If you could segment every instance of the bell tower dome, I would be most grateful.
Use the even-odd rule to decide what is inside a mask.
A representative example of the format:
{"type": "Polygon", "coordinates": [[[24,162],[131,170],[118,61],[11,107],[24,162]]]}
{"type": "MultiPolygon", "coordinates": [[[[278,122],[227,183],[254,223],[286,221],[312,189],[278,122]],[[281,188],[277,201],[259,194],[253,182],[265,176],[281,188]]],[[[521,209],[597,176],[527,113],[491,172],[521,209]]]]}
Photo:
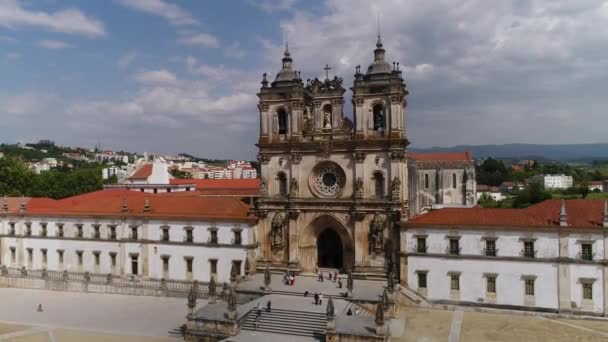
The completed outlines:
{"type": "Polygon", "coordinates": [[[373,62],[369,65],[365,74],[361,73],[361,66],[356,67],[354,86],[350,89],[353,91],[353,105],[356,131],[355,138],[360,140],[373,139],[400,139],[405,138],[405,113],[407,90],[402,76],[402,72],[399,68],[399,63],[393,63],[392,67],[385,61],[385,52],[381,36],[378,34],[373,62]]]}

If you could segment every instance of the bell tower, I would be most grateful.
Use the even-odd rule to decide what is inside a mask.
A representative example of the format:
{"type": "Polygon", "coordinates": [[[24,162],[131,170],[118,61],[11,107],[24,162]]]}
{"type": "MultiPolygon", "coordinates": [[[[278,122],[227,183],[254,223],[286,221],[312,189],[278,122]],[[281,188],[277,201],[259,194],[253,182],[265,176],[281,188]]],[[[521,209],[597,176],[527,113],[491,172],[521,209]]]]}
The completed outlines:
{"type": "Polygon", "coordinates": [[[356,130],[355,135],[357,140],[400,138],[405,138],[405,109],[407,92],[398,63],[393,62],[392,67],[385,61],[385,51],[380,35],[378,35],[374,57],[374,61],[369,66],[365,74],[361,73],[361,66],[356,67],[354,86],[351,89],[353,93],[353,104],[356,130]]]}

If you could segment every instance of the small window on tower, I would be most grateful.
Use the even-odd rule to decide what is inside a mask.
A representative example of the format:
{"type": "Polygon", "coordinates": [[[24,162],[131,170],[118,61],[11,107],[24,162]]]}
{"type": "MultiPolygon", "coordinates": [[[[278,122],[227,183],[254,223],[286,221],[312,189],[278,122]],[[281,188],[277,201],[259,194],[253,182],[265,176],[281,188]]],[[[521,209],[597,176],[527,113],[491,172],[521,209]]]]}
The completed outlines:
{"type": "Polygon", "coordinates": [[[455,189],[457,186],[457,178],[456,173],[453,173],[452,178],[452,187],[455,189]]]}
{"type": "Polygon", "coordinates": [[[384,130],[385,128],[384,107],[380,104],[376,104],[373,108],[373,124],[374,130],[384,130]]]}
{"type": "Polygon", "coordinates": [[[287,114],[285,110],[284,109],[280,109],[278,112],[278,118],[279,134],[287,134],[287,114]]]}
{"type": "Polygon", "coordinates": [[[379,199],[381,199],[384,195],[384,178],[382,174],[378,172],[374,174],[375,190],[375,197],[379,199]]]}

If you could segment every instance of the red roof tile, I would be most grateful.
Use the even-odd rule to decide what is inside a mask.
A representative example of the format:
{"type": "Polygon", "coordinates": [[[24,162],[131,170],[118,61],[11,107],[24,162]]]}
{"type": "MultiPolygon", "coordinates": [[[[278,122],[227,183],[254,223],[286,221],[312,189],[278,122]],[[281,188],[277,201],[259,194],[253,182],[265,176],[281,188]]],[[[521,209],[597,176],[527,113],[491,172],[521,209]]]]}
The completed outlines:
{"type": "Polygon", "coordinates": [[[153,169],[153,165],[149,163],[148,163],[139,167],[129,178],[130,179],[148,179],[152,173],[153,169]]]}
{"type": "Polygon", "coordinates": [[[409,152],[409,156],[413,159],[417,161],[472,161],[472,155],[470,151],[466,151],[464,152],[451,152],[429,153],[425,153],[409,152]]]}
{"type": "MultiPolygon", "coordinates": [[[[405,226],[473,226],[496,227],[559,227],[559,216],[561,204],[561,200],[548,200],[523,209],[503,209],[475,207],[471,208],[446,208],[437,210],[415,217],[408,222],[405,226]]],[[[565,201],[568,225],[575,228],[597,228],[602,226],[604,202],[603,200],[590,200],[577,199],[565,201]]]]}
{"type": "Polygon", "coordinates": [[[93,192],[60,200],[53,200],[46,198],[32,198],[27,204],[26,214],[52,216],[107,216],[114,217],[123,215],[137,217],[164,218],[203,219],[256,220],[250,213],[249,207],[238,198],[234,197],[204,197],[192,192],[190,196],[167,194],[152,194],[120,189],[112,189],[93,192]],[[144,212],[145,200],[148,199],[151,208],[150,212],[144,212]],[[128,208],[127,214],[122,212],[123,200],[126,200],[128,208]]]}
{"type": "Polygon", "coordinates": [[[169,183],[173,185],[184,184],[195,184],[197,190],[255,190],[255,191],[259,190],[260,180],[258,179],[171,179],[169,183]]]}

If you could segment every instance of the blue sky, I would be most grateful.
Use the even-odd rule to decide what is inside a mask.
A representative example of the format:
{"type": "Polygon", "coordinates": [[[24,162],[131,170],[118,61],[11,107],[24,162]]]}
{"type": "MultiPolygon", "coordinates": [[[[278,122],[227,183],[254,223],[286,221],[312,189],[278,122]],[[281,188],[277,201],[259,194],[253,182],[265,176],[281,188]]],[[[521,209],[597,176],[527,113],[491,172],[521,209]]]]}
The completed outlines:
{"type": "Polygon", "coordinates": [[[459,2],[388,0],[325,0],[313,1],[291,0],[198,1],[156,0],[0,0],[0,142],[15,142],[50,138],[61,144],[91,146],[99,143],[105,148],[168,153],[184,152],[207,157],[254,159],[258,125],[257,92],[263,71],[273,75],[279,70],[285,33],[288,37],[295,67],[307,78],[321,76],[325,63],[350,86],[355,65],[371,63],[376,33],[376,20],[379,15],[388,59],[401,62],[410,93],[407,117],[408,136],[415,146],[525,142],[536,143],[568,143],[605,142],[608,117],[605,113],[605,81],[608,77],[608,54],[604,44],[608,39],[608,2],[600,0],[543,1],[503,1],[464,0],[459,2]]]}

